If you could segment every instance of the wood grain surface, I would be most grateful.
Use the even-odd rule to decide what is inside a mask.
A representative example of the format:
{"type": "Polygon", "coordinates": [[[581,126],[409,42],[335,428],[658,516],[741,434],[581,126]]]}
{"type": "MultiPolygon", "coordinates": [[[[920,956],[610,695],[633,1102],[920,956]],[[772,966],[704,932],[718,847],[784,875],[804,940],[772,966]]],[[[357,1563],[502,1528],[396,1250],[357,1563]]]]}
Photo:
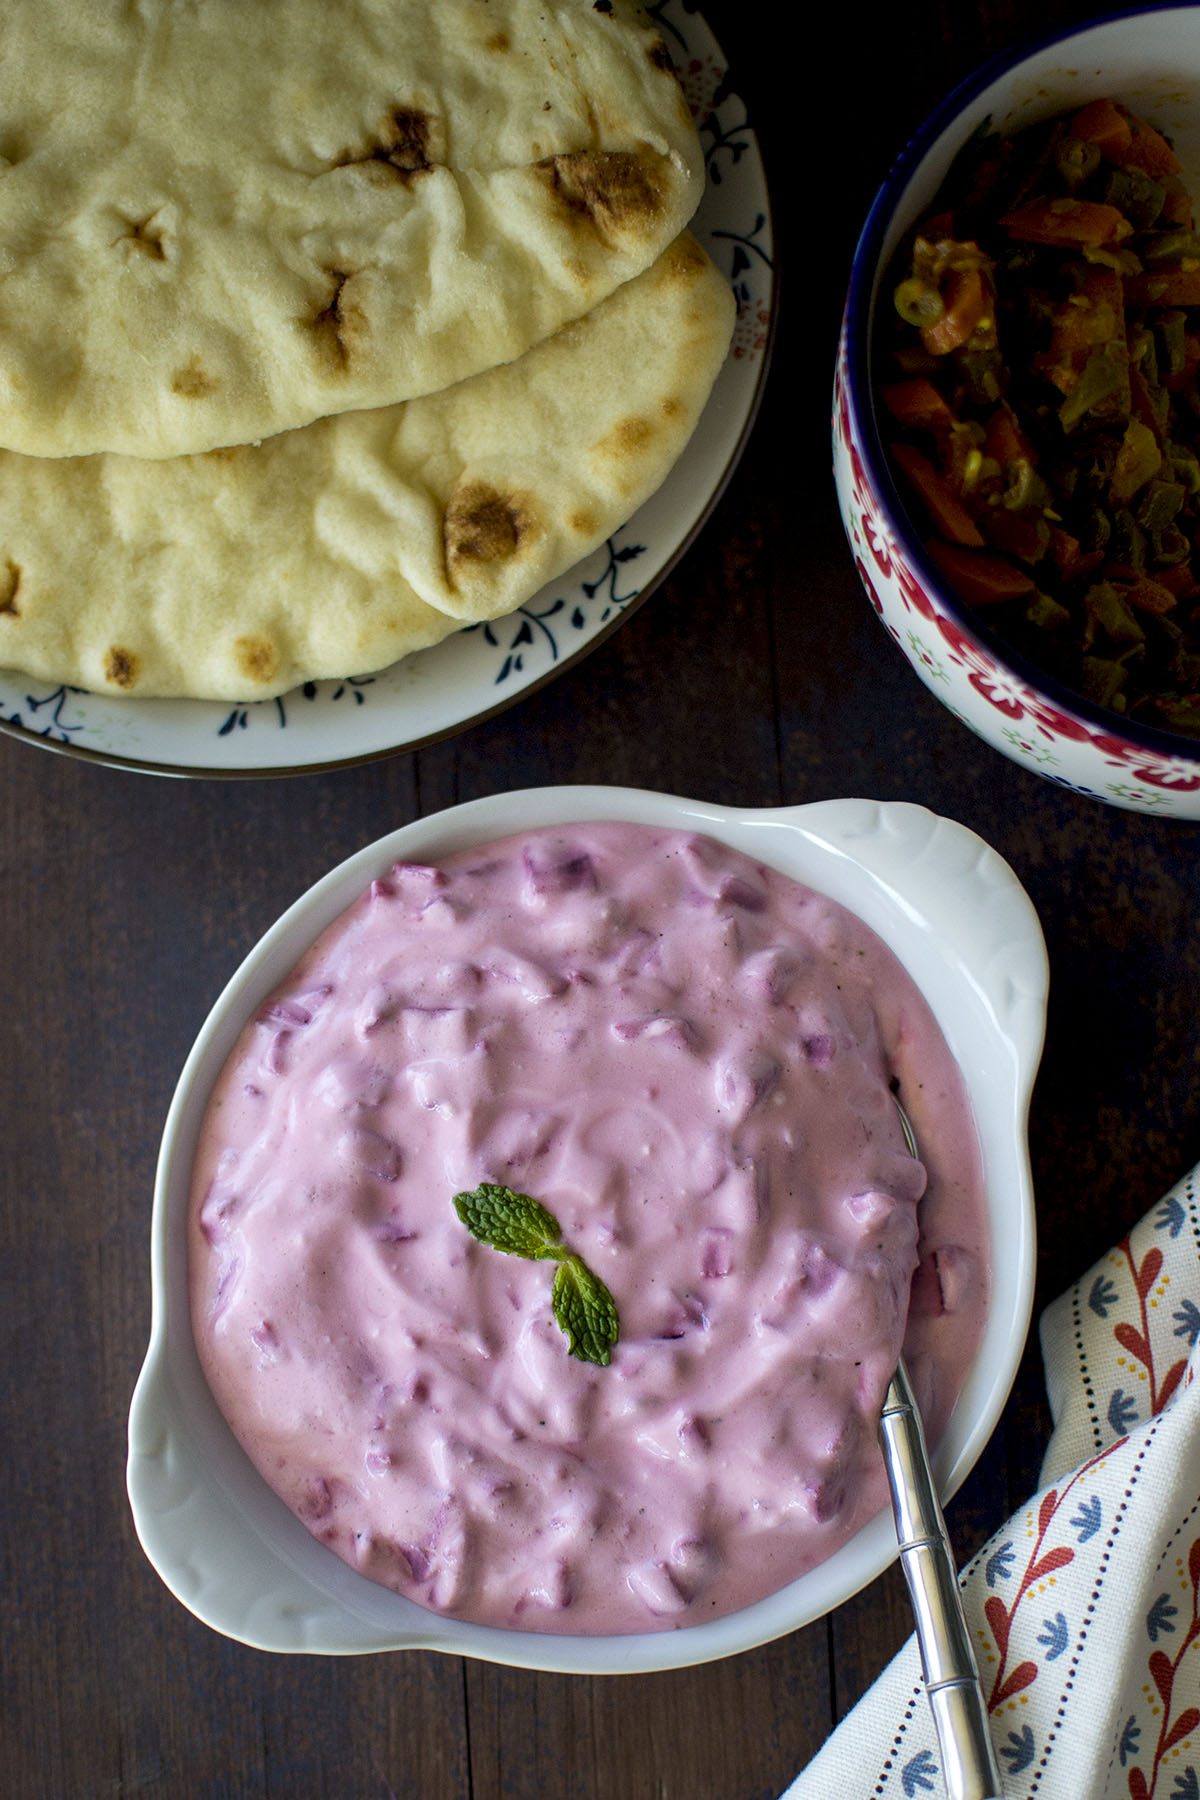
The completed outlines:
{"type": "MultiPolygon", "coordinates": [[[[837,325],[855,237],[873,192],[909,132],[963,74],[1015,38],[1101,11],[1056,0],[984,0],[976,7],[920,1],[829,15],[834,58],[803,8],[796,49],[780,41],[772,9],[714,0],[703,9],[723,43],[763,146],[773,190],[782,302],[771,381],[746,455],[706,528],[664,586],[588,659],[514,708],[442,744],[355,769],[269,781],[175,780],[109,769],[0,734],[0,842],[5,898],[0,975],[0,1326],[4,1340],[0,1715],[0,1796],[24,1800],[774,1800],[909,1633],[906,1597],[895,1570],[825,1620],[768,1647],[712,1665],[660,1676],[587,1678],[530,1674],[423,1652],[340,1659],[274,1657],[244,1649],[200,1625],[162,1587],[136,1543],[124,1492],[126,1415],[150,1324],[147,1233],[157,1141],[180,1064],[215,995],[258,935],[318,874],[385,831],[443,805],[515,786],[583,782],[630,783],[751,807],[850,795],[915,800],[972,826],[1009,860],[1041,913],[1053,970],[1049,1031],[1031,1125],[1040,1221],[1039,1307],[1104,1251],[1200,1154],[1198,829],[1100,806],[1021,770],[975,739],[920,684],[879,627],[859,587],[838,519],[830,475],[830,384],[837,325]]],[[[1035,1337],[1002,1424],[948,1516],[964,1558],[1032,1490],[1048,1425],[1035,1337]]]]}

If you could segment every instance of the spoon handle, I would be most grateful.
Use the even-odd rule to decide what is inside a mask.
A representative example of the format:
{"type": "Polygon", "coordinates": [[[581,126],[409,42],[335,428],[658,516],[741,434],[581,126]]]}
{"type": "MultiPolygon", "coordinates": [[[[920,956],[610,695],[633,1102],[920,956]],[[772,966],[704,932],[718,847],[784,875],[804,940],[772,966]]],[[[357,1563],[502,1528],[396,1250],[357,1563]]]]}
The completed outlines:
{"type": "Polygon", "coordinates": [[[911,1595],[926,1689],[940,1745],[946,1789],[951,1800],[1003,1800],[1002,1781],[993,1750],[977,1664],[963,1614],[954,1562],[942,1512],[934,1489],[920,1414],[901,1360],[885,1397],[879,1428],[891,1494],[902,1565],[911,1595]]]}

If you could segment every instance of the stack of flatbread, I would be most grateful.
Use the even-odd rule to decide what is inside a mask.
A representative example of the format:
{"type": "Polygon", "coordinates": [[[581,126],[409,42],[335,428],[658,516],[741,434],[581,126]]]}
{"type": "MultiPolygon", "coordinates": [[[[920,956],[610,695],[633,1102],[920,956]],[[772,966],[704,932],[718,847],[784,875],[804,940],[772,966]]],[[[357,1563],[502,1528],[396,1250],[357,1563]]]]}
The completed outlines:
{"type": "Polygon", "coordinates": [[[611,535],[661,482],[687,442],[729,346],[734,309],[729,287],[685,228],[701,196],[704,157],[661,38],[632,0],[7,0],[0,40],[0,665],[105,693],[245,700],[281,693],[302,680],[373,672],[469,623],[509,612],[611,535]]]}

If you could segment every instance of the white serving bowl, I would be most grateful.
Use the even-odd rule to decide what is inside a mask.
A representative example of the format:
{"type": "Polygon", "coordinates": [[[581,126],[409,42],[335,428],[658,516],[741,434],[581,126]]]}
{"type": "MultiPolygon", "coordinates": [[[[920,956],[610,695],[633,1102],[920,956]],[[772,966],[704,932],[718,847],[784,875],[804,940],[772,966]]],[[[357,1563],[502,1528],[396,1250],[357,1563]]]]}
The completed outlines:
{"type": "Polygon", "coordinates": [[[854,256],[835,380],[833,431],[835,479],[844,523],[861,579],[885,626],[929,689],[981,737],[1018,763],[1060,784],[1120,807],[1200,820],[1200,740],[1141,724],[1084,700],[1001,642],[981,614],[955,595],[926,554],[887,466],[873,396],[870,338],[887,268],[902,237],[928,209],[958,151],[985,121],[1002,134],[1097,97],[1112,96],[1145,113],[1172,137],[1194,196],[1200,187],[1200,5],[1132,11],[1064,31],[1005,53],[965,81],[945,100],[899,157],[873,203],[854,256]]]}
{"type": "Polygon", "coordinates": [[[685,1629],[612,1637],[562,1636],[470,1625],[428,1611],[359,1575],[310,1535],[250,1465],[215,1406],[199,1365],[189,1320],[186,1219],[193,1154],[209,1093],[243,1026],[321,931],[399,858],[425,862],[523,830],[564,822],[613,819],[705,832],[846,904],[891,945],[925,994],[963,1071],[980,1131],[993,1245],[993,1298],[982,1345],[934,1462],[942,1494],[951,1494],[972,1467],[1004,1408],[1028,1332],[1034,1282],[1035,1226],[1026,1134],[1028,1103],[1043,1039],[1047,982],[1045,946],[1032,905],[1005,862],[968,829],[910,804],[839,800],[776,810],[734,810],[650,792],[602,787],[558,787],[514,792],[468,803],[400,828],[339,865],[290,908],[247,957],[209,1014],[182,1072],[165,1127],[152,1212],[152,1336],[129,1416],[128,1491],[141,1544],[167,1586],[197,1617],[224,1634],[261,1649],[341,1654],[423,1647],[524,1667],[580,1673],[642,1672],[705,1662],[772,1640],[824,1614],[877,1576],[897,1554],[891,1514],[879,1515],[828,1561],[774,1595],[735,1614],[685,1629]]]}

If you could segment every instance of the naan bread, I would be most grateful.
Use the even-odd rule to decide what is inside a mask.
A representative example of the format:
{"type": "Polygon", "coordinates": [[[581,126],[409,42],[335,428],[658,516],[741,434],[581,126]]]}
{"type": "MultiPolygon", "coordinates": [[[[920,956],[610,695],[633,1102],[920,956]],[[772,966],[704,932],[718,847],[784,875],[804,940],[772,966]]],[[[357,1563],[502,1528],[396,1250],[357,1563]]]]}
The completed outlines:
{"type": "Polygon", "coordinates": [[[427,394],[519,355],[647,267],[687,223],[703,191],[703,153],[662,39],[630,0],[47,0],[5,0],[0,38],[0,445],[44,457],[111,451],[158,458],[257,440],[328,414],[427,394]]]}
{"type": "Polygon", "coordinates": [[[161,461],[112,455],[49,460],[0,451],[0,663],[40,677],[111,693],[248,700],[278,694],[306,679],[364,674],[444,637],[459,625],[508,613],[610,536],[661,482],[686,444],[728,349],[735,310],[730,288],[694,239],[685,233],[643,274],[518,360],[408,404],[337,415],[261,443],[161,461]]]}

